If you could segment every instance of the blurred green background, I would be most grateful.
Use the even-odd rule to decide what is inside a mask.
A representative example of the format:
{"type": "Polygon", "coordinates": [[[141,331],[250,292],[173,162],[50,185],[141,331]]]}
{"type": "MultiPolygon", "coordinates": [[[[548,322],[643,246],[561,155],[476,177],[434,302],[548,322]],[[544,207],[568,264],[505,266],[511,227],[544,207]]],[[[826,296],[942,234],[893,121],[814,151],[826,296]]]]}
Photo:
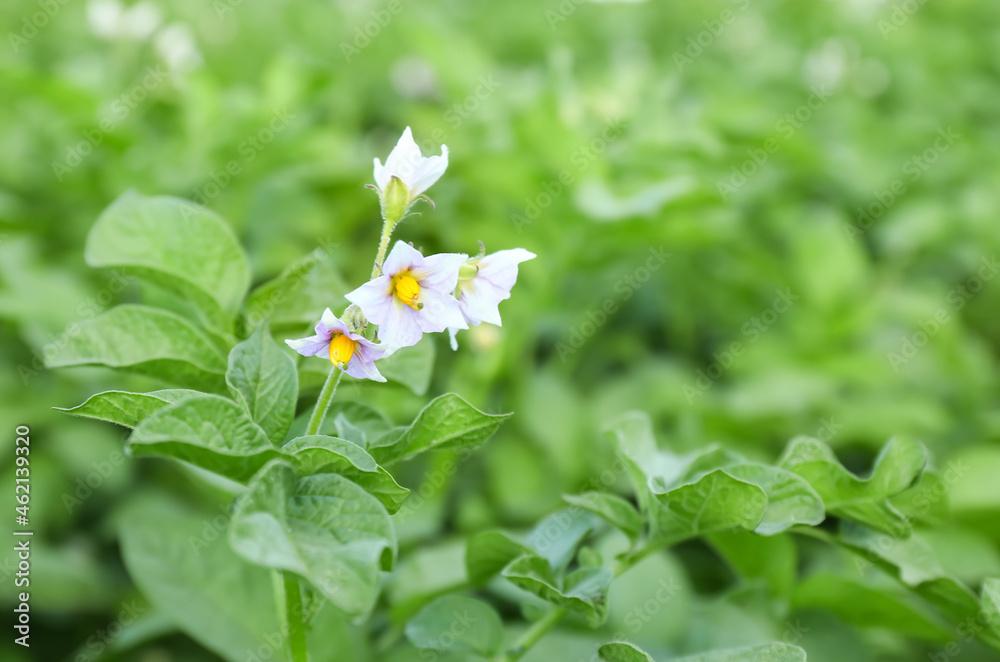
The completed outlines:
{"type": "MultiPolygon", "coordinates": [[[[643,2],[523,1],[145,2],[127,7],[101,0],[5,0],[0,65],[0,294],[4,486],[13,484],[14,426],[32,428],[33,642],[30,652],[0,641],[4,661],[97,659],[88,640],[140,597],[121,565],[116,522],[153,501],[182,501],[211,515],[222,500],[173,463],[121,457],[124,430],[55,413],[109,387],[139,391],[153,382],[96,369],[45,371],[42,360],[78,323],[115,303],[139,299],[139,285],[84,265],[83,242],[97,215],[125,190],[182,196],[205,204],[229,220],[251,257],[255,284],[275,276],[292,261],[321,247],[329,292],[287,306],[281,337],[294,337],[326,304],[337,310],[369,271],[381,222],[370,183],[372,157],[385,157],[407,124],[426,153],[448,144],[452,165],[430,193],[438,206],[402,224],[397,237],[436,252],[525,247],[540,257],[524,265],[513,298],[502,306],[505,325],[462,334],[457,354],[439,336],[431,394],[456,391],[484,410],[517,412],[514,420],[400,523],[403,567],[419,574],[443,571],[465,533],[493,526],[527,528],[608,465],[612,450],[600,431],[609,418],[633,408],[651,413],[663,444],[682,450],[717,442],[769,461],[798,433],[827,438],[848,466],[863,471],[888,437],[907,433],[927,443],[939,468],[958,468],[948,488],[952,519],[927,535],[946,568],[973,585],[1000,572],[1000,457],[997,379],[1000,289],[997,284],[1000,112],[1000,5],[982,0],[924,3],[904,0],[643,2]]],[[[612,606],[620,622],[666,571],[680,578],[683,590],[640,635],[651,651],[682,651],[780,636],[787,624],[769,621],[705,548],[691,543],[615,585],[612,606]]],[[[943,645],[855,625],[798,595],[788,620],[806,623],[809,660],[917,660],[943,645]]],[[[101,660],[217,660],[145,606],[139,624],[114,638],[101,660]]],[[[560,631],[527,660],[588,659],[602,635],[582,629],[560,631]]],[[[401,423],[426,401],[401,386],[351,386],[340,397],[374,398],[401,423]]],[[[828,563],[833,552],[803,547],[798,564],[801,577],[828,563]]],[[[413,490],[432,473],[434,458],[398,478],[413,490]]],[[[3,565],[3,610],[12,607],[11,552],[3,565]]],[[[994,659],[963,643],[962,660],[994,659]]]]}

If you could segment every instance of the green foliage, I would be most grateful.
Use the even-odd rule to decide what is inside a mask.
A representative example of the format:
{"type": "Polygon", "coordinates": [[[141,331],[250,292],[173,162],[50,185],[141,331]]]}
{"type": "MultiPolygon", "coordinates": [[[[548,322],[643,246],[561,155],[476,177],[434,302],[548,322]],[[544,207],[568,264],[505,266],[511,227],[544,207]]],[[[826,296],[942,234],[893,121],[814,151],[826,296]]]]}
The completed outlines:
{"type": "Polygon", "coordinates": [[[135,456],[157,456],[174,458],[238,481],[245,482],[270,460],[279,456],[279,451],[273,447],[262,430],[247,416],[243,409],[230,400],[214,395],[200,395],[185,399],[157,410],[139,423],[128,439],[128,447],[135,456]]]}
{"type": "Polygon", "coordinates": [[[395,540],[388,514],[380,502],[355,483],[337,474],[326,473],[297,478],[291,466],[276,460],[263,468],[250,483],[248,492],[237,500],[229,535],[230,544],[238,554],[259,565],[293,572],[306,578],[334,605],[350,616],[363,616],[371,610],[378,593],[379,571],[391,569],[395,552],[395,540]]]}
{"type": "Polygon", "coordinates": [[[376,440],[369,442],[369,449],[377,460],[384,464],[388,464],[409,458],[429,450],[454,450],[475,448],[490,438],[511,414],[488,414],[477,409],[456,394],[446,394],[436,398],[423,408],[411,425],[401,430],[389,431],[376,440]]]}
{"type": "Polygon", "coordinates": [[[870,477],[863,480],[853,475],[840,464],[829,447],[818,440],[798,437],[792,441],[780,461],[779,465],[805,478],[821,496],[825,505],[830,512],[886,532],[905,535],[909,533],[909,521],[889,502],[889,498],[906,490],[917,481],[926,464],[926,451],[922,445],[908,438],[894,439],[887,444],[877,458],[870,477]]]}
{"type": "Polygon", "coordinates": [[[99,365],[154,377],[179,386],[217,391],[223,389],[226,361],[221,342],[176,313],[144,306],[122,305],[79,325],[76,331],[46,362],[49,368],[99,365]]]}
{"type": "Polygon", "coordinates": [[[499,616],[491,606],[479,600],[455,595],[435,599],[406,624],[406,637],[418,648],[440,651],[470,651],[489,658],[499,652],[502,646],[504,637],[503,625],[499,616]]]}
{"type": "Polygon", "coordinates": [[[246,660],[246,650],[255,650],[268,641],[264,637],[280,635],[280,626],[273,604],[271,579],[267,571],[240,558],[221,539],[206,539],[206,532],[213,532],[211,522],[194,515],[160,509],[148,511],[135,508],[122,523],[121,536],[123,557],[127,568],[145,597],[184,631],[210,650],[230,661],[246,660]]]}
{"type": "Polygon", "coordinates": [[[298,377],[294,362],[275,344],[262,325],[245,341],[235,346],[229,356],[229,365],[226,377],[227,383],[234,399],[244,405],[251,419],[261,427],[270,440],[277,442],[283,439],[295,416],[298,392],[298,377]]]}
{"type": "Polygon", "coordinates": [[[164,196],[147,198],[132,191],[122,195],[102,213],[88,235],[85,254],[88,265],[98,268],[117,268],[164,288],[192,302],[210,326],[222,330],[229,328],[249,285],[250,270],[244,253],[228,224],[212,211],[183,199],[164,196]]]}
{"type": "MultiPolygon", "coordinates": [[[[3,660],[92,658],[87,636],[107,630],[133,598],[151,611],[109,643],[105,659],[283,660],[272,572],[231,551],[228,503],[276,460],[300,482],[316,475],[338,475],[363,502],[388,513],[400,562],[390,573],[372,556],[364,569],[379,578],[368,619],[351,621],[307,575],[299,575],[313,662],[398,662],[477,659],[522,660],[697,660],[756,659],[881,662],[942,658],[989,662],[998,650],[998,356],[995,158],[995,4],[924,4],[904,17],[896,3],[725,4],[633,3],[407,3],[384,24],[360,3],[291,3],[280,12],[246,3],[159,3],[160,25],[151,35],[101,35],[91,22],[98,6],[10,1],[2,11],[10,28],[0,60],[0,194],[0,309],[4,338],[3,413],[32,427],[32,650],[0,642],[3,660]],[[516,299],[501,305],[505,325],[462,331],[458,353],[426,341],[379,364],[390,384],[373,386],[345,378],[318,435],[303,436],[328,362],[293,357],[282,341],[307,335],[323,309],[344,310],[344,295],[369,274],[380,223],[369,170],[408,123],[424,149],[448,143],[452,162],[430,205],[399,227],[404,239],[432,252],[522,245],[540,256],[523,269],[516,299]],[[415,649],[408,627],[426,606],[472,595],[503,618],[504,649],[415,649]],[[650,444],[605,444],[599,432],[626,410],[648,411],[650,444]],[[605,592],[569,576],[611,575],[607,624],[588,629],[605,592]],[[132,461],[117,426],[136,429],[127,449],[183,462],[132,461]],[[176,44],[187,33],[194,64],[177,65],[176,44]],[[755,170],[735,191],[719,190],[742,170],[755,170]],[[958,136],[945,151],[931,152],[938,133],[958,136]],[[817,88],[830,93],[817,108],[806,105],[817,88]],[[420,415],[434,396],[449,406],[420,415]]],[[[261,555],[293,536],[252,537],[261,555]]],[[[279,521],[271,502],[252,521],[279,521]]]]}

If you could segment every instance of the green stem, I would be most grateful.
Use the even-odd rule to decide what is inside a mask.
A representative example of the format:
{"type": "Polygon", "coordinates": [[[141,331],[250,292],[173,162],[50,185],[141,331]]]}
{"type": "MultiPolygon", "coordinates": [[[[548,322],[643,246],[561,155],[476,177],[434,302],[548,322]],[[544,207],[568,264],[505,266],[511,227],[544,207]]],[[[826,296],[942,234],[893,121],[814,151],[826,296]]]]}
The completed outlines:
{"type": "Polygon", "coordinates": [[[400,219],[394,219],[386,218],[384,222],[378,250],[372,270],[371,280],[381,275],[382,271],[382,267],[393,231],[400,219]]]}
{"type": "Polygon", "coordinates": [[[314,435],[318,433],[344,372],[332,366],[331,370],[324,384],[320,394],[317,400],[316,406],[306,428],[305,435],[314,435]]]}
{"type": "Polygon", "coordinates": [[[281,581],[276,583],[276,587],[279,597],[279,611],[287,638],[289,655],[291,662],[308,662],[308,657],[301,591],[299,581],[290,572],[279,572],[281,581]]]}
{"type": "Polygon", "coordinates": [[[534,623],[528,630],[523,633],[509,650],[495,659],[495,662],[515,662],[520,659],[539,641],[567,614],[567,610],[560,607],[552,607],[544,614],[542,618],[534,623]]]}
{"type": "MultiPolygon", "coordinates": [[[[522,657],[557,624],[568,614],[567,610],[559,607],[552,607],[542,618],[531,626],[515,643],[506,653],[495,658],[494,662],[515,662],[522,657]]],[[[647,545],[631,556],[620,562],[614,570],[614,578],[619,577],[637,564],[640,560],[653,553],[663,548],[658,545],[647,545]]]]}

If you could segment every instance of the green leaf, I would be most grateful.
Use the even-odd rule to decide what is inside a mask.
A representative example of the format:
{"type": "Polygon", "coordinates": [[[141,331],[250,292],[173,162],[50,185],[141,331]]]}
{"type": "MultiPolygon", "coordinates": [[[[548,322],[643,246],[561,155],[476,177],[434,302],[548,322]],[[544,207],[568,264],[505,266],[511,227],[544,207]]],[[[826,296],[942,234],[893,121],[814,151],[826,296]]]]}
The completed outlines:
{"type": "Polygon", "coordinates": [[[805,662],[807,658],[804,650],[797,646],[781,642],[769,643],[725,650],[708,652],[680,658],[676,658],[671,662],[805,662]]]}
{"type": "Polygon", "coordinates": [[[54,409],[76,416],[105,421],[132,428],[136,427],[138,423],[154,412],[168,405],[167,401],[154,395],[121,391],[106,391],[92,396],[85,402],[75,407],[69,408],[63,408],[55,407],[54,409]]]}
{"type": "Polygon", "coordinates": [[[530,548],[516,541],[506,534],[499,531],[485,531],[471,536],[467,541],[465,560],[466,570],[469,582],[474,586],[483,585],[498,573],[513,560],[521,555],[533,553],[530,548]]]}
{"type": "Polygon", "coordinates": [[[306,475],[318,473],[337,473],[355,482],[381,501],[391,515],[397,512],[409,494],[409,490],[398,485],[392,476],[383,468],[362,448],[347,440],[321,435],[313,435],[296,438],[282,446],[283,451],[290,454],[300,467],[300,473],[306,475]]]}
{"type": "Polygon", "coordinates": [[[754,531],[760,535],[773,535],[782,532],[795,525],[817,525],[825,519],[825,511],[823,501],[810,484],[796,474],[786,470],[761,464],[740,464],[724,468],[726,473],[735,478],[759,486],[765,493],[767,500],[764,517],[754,531]]]}
{"type": "Polygon", "coordinates": [[[277,443],[283,439],[294,418],[298,395],[298,377],[294,361],[280,349],[267,331],[263,324],[246,340],[236,345],[230,353],[226,380],[234,399],[244,405],[252,420],[262,428],[269,439],[277,443]]]}
{"type": "Polygon", "coordinates": [[[504,631],[500,617],[490,605],[479,600],[455,595],[449,595],[437,599],[426,606],[406,624],[405,633],[410,642],[419,648],[442,651],[470,651],[489,658],[499,652],[503,645],[504,631]]]}
{"type": "Polygon", "coordinates": [[[247,493],[238,499],[229,532],[230,545],[243,557],[262,566],[294,572],[306,578],[336,607],[350,616],[363,617],[373,609],[379,590],[380,570],[390,570],[395,553],[395,539],[388,513],[378,500],[350,480],[335,474],[319,474],[298,479],[291,466],[281,461],[273,461],[251,480],[247,493]]]}
{"type": "MultiPolygon", "coordinates": [[[[980,599],[967,587],[945,572],[928,544],[916,533],[905,539],[898,539],[861,526],[847,522],[842,525],[840,534],[835,536],[818,529],[803,530],[806,534],[846,548],[856,555],[855,566],[861,571],[870,566],[874,566],[898,580],[937,609],[951,623],[956,626],[964,622],[972,622],[980,613],[980,599]]],[[[984,643],[1000,652],[1000,634],[983,627],[975,635],[984,643]]]]}
{"type": "Polygon", "coordinates": [[[625,642],[613,642],[599,646],[598,653],[602,662],[654,662],[652,657],[631,643],[625,642]]]}
{"type": "Polygon", "coordinates": [[[369,450],[379,462],[386,465],[396,461],[409,458],[428,450],[449,450],[475,447],[487,441],[511,414],[487,414],[477,409],[456,394],[446,394],[434,399],[420,411],[413,423],[398,435],[394,430],[374,445],[370,445],[369,450]]]}
{"type": "Polygon", "coordinates": [[[277,277],[255,289],[247,300],[243,314],[246,330],[253,330],[266,320],[276,336],[279,330],[293,330],[297,332],[314,327],[325,309],[341,310],[347,303],[343,296],[352,289],[338,272],[328,252],[322,248],[318,248],[311,253],[296,260],[277,277]]]}
{"type": "Polygon", "coordinates": [[[434,339],[429,335],[425,335],[416,345],[398,350],[391,356],[378,362],[378,367],[380,372],[388,381],[401,383],[418,395],[423,395],[427,392],[432,374],[436,353],[434,339]]]}
{"type": "Polygon", "coordinates": [[[558,572],[565,568],[576,555],[577,551],[587,537],[594,529],[598,523],[597,518],[586,511],[569,508],[555,512],[540,521],[526,537],[525,542],[535,553],[546,559],[552,568],[558,572]]]}
{"type": "Polygon", "coordinates": [[[204,395],[185,399],[158,410],[142,421],[128,439],[128,447],[135,456],[157,456],[174,458],[244,483],[269,460],[281,455],[269,442],[261,429],[252,422],[238,405],[220,396],[204,395]]]}
{"type": "Polygon", "coordinates": [[[613,526],[621,530],[631,539],[635,540],[642,534],[643,522],[640,514],[630,502],[616,495],[610,493],[590,491],[577,495],[564,495],[563,499],[570,504],[583,509],[600,517],[613,526]]]}
{"type": "Polygon", "coordinates": [[[859,627],[884,627],[917,638],[940,643],[948,642],[953,636],[935,617],[904,597],[883,589],[871,587],[862,582],[827,573],[810,576],[798,584],[794,592],[792,603],[797,609],[823,609],[835,614],[843,620],[859,627]]]}
{"type": "Polygon", "coordinates": [[[630,412],[616,421],[609,429],[616,439],[622,459],[635,487],[641,510],[648,516],[651,540],[669,545],[704,534],[735,528],[752,530],[763,524],[763,530],[774,532],[792,524],[785,521],[796,509],[790,505],[789,497],[802,496],[796,492],[778,494],[771,521],[763,522],[768,510],[768,497],[766,491],[753,482],[759,481],[777,488],[795,480],[743,462],[743,457],[714,446],[682,456],[658,448],[653,433],[651,421],[644,412],[630,412]],[[749,480],[742,480],[733,474],[745,474],[749,480]]]}
{"type": "Polygon", "coordinates": [[[822,499],[828,512],[901,537],[909,535],[911,528],[909,521],[889,502],[889,498],[911,487],[920,476],[927,461],[926,451],[921,444],[905,437],[895,438],[889,441],[878,456],[868,479],[859,478],[842,466],[829,446],[815,438],[799,437],[790,442],[778,465],[801,476],[810,483],[822,499]]]}
{"type": "Polygon", "coordinates": [[[946,523],[950,518],[949,499],[949,484],[937,473],[929,470],[924,472],[913,486],[891,497],[890,502],[892,506],[910,520],[931,525],[940,525],[946,523]]]}
{"type": "Polygon", "coordinates": [[[234,553],[223,540],[208,536],[222,536],[209,522],[219,513],[200,515],[184,513],[158,505],[154,508],[134,506],[128,510],[121,523],[120,540],[123,559],[130,576],[144,596],[160,611],[194,640],[230,662],[245,662],[248,652],[283,639],[275,608],[270,572],[246,562],[234,553]]]}
{"type": "MultiPolygon", "coordinates": [[[[384,414],[366,402],[335,399],[331,406],[318,433],[355,441],[362,440],[368,442],[381,436],[393,429],[393,424],[384,414]],[[359,439],[356,430],[360,430],[363,439],[359,439]]],[[[286,436],[287,441],[304,435],[312,411],[311,407],[296,418],[286,436]]],[[[359,444],[367,447],[367,443],[359,444]]]]}
{"type": "Polygon", "coordinates": [[[981,594],[981,612],[987,620],[995,634],[1000,638],[1000,578],[987,578],[983,583],[981,594]]]}
{"type": "Polygon", "coordinates": [[[607,618],[607,592],[613,576],[612,571],[605,567],[588,567],[580,568],[561,577],[557,576],[547,560],[537,555],[529,554],[514,560],[503,571],[503,576],[520,588],[534,594],[555,605],[583,615],[592,627],[600,626],[607,618]]]}
{"type": "Polygon", "coordinates": [[[210,327],[227,330],[249,286],[250,272],[245,254],[227,223],[212,211],[185,200],[166,196],[148,197],[127,191],[102,213],[88,235],[85,254],[88,264],[97,268],[118,268],[192,301],[203,314],[210,327]]]}
{"type": "Polygon", "coordinates": [[[66,341],[45,364],[51,368],[74,366],[100,365],[153,377],[191,388],[218,391],[224,388],[226,361],[220,342],[194,326],[191,322],[171,312],[135,305],[121,305],[76,326],[74,334],[67,334],[66,341]]]}
{"type": "Polygon", "coordinates": [[[751,532],[739,530],[732,530],[708,535],[709,542],[740,576],[749,581],[760,580],[766,582],[773,595],[788,600],[795,585],[798,565],[797,548],[790,536],[762,536],[751,532]]]}
{"type": "Polygon", "coordinates": [[[753,530],[761,523],[767,508],[766,492],[756,485],[736,479],[723,470],[715,470],[698,478],[695,482],[679,486],[662,493],[654,492],[651,513],[651,539],[671,545],[675,543],[712,532],[738,528],[753,530]]]}

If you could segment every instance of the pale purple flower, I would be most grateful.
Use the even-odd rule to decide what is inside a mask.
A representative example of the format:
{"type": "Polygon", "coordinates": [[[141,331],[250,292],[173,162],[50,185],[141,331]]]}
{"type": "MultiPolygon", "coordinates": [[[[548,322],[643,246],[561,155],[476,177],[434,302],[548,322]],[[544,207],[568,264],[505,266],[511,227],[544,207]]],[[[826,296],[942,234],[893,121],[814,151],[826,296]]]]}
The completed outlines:
{"type": "Polygon", "coordinates": [[[419,147],[413,139],[410,127],[406,127],[401,137],[383,165],[378,158],[374,158],[374,178],[379,190],[383,192],[393,177],[397,177],[406,186],[409,196],[408,205],[433,185],[444,173],[448,165],[448,147],[442,144],[440,156],[423,156],[419,147]]]}
{"type": "MultiPolygon", "coordinates": [[[[517,280],[519,263],[536,258],[536,255],[522,248],[499,251],[481,258],[471,260],[463,271],[463,277],[458,280],[456,295],[462,315],[469,326],[475,326],[485,322],[498,326],[502,326],[498,303],[509,298],[511,290],[517,280]],[[465,278],[465,271],[473,272],[465,278]]],[[[452,348],[457,349],[456,334],[463,327],[453,327],[449,328],[452,348]]]]}
{"type": "Polygon", "coordinates": [[[392,353],[387,345],[373,343],[357,333],[352,332],[344,321],[335,317],[330,309],[326,309],[315,329],[316,335],[302,339],[285,341],[291,348],[304,356],[322,356],[352,377],[382,382],[386,381],[374,364],[376,360],[384,358],[392,353]]]}
{"type": "Polygon", "coordinates": [[[382,266],[383,274],[346,295],[347,299],[360,307],[368,321],[378,324],[380,341],[394,348],[412,346],[419,341],[423,333],[441,332],[450,327],[468,328],[457,301],[453,296],[458,279],[459,270],[469,257],[463,254],[439,254],[425,257],[410,245],[399,241],[394,246],[382,266]]]}

